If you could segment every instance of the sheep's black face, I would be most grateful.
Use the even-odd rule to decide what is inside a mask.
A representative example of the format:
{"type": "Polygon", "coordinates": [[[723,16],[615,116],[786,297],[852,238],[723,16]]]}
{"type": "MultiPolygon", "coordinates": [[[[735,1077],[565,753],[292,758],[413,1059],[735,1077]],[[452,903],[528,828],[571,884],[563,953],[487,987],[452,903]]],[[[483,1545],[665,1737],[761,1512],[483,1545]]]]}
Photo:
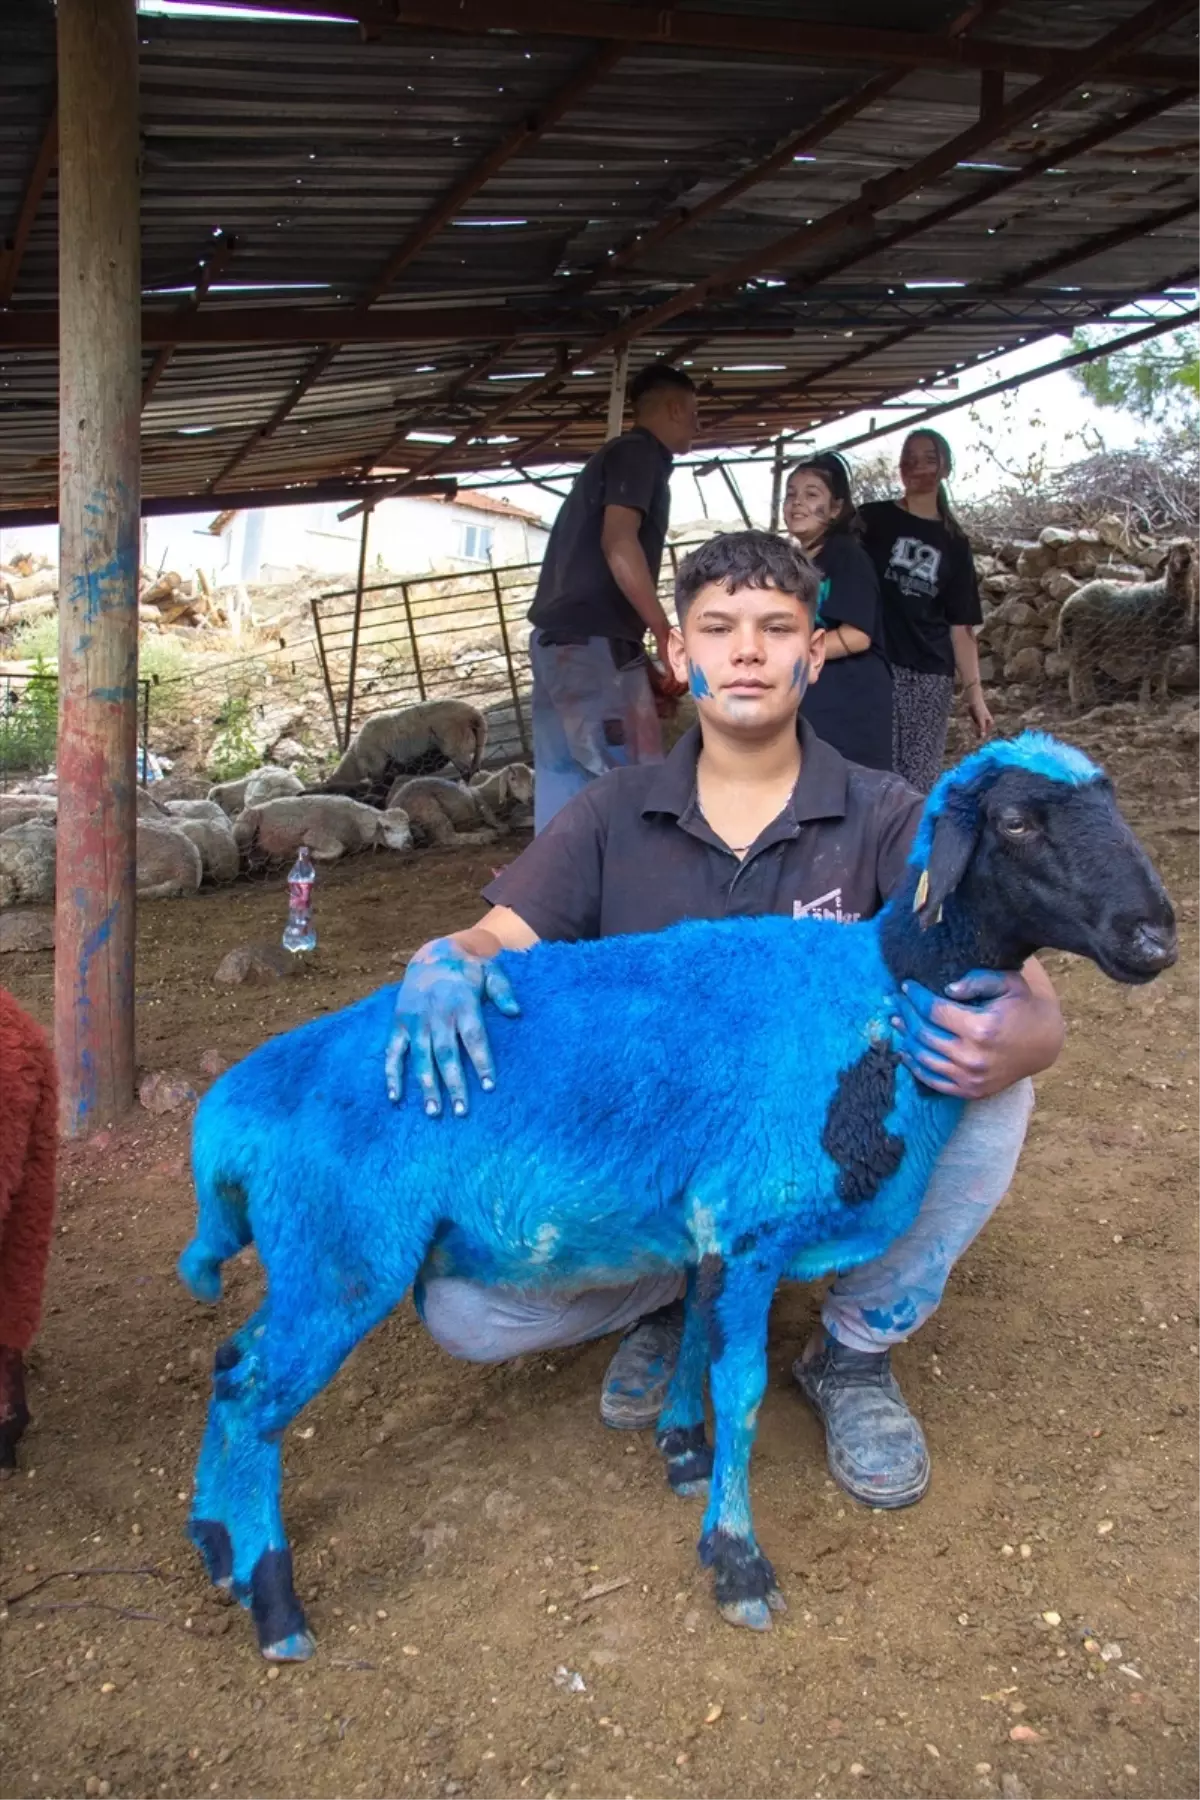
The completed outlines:
{"type": "Polygon", "coordinates": [[[1105,778],[1075,786],[1025,771],[1008,770],[981,796],[975,850],[962,886],[974,915],[988,920],[1001,937],[1009,930],[1033,948],[1055,948],[1089,956],[1110,977],[1130,985],[1149,981],[1177,961],[1175,913],[1162,883],[1143,848],[1116,806],[1111,784],[1105,778]]]}

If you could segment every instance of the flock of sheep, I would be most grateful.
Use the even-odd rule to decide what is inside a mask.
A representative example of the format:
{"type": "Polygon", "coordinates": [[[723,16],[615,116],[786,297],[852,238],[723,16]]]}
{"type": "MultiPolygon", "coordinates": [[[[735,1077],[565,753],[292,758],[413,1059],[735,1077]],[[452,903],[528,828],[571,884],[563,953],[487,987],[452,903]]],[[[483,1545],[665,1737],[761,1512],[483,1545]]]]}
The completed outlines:
{"type": "MultiPolygon", "coordinates": [[[[172,898],[235,880],[242,871],[291,861],[303,843],[318,863],[377,847],[403,852],[417,845],[437,847],[493,842],[503,832],[532,824],[533,774],[520,762],[483,775],[479,769],[486,739],[486,721],[474,706],[446,699],[380,713],[366,720],[327,782],[309,788],[291,771],[267,765],[240,779],[216,784],[204,798],[156,798],[151,788],[137,790],[137,891],[145,899],[172,898]],[[450,767],[453,777],[433,772],[450,767]]],[[[57,800],[52,777],[0,796],[0,907],[54,903],[57,800]]]]}

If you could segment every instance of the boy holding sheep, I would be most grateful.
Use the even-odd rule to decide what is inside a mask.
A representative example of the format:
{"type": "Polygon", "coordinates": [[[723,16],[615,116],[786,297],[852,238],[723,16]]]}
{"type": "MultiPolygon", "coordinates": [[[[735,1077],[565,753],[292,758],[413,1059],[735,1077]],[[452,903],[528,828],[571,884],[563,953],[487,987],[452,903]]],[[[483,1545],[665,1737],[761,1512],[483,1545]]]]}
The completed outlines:
{"type": "MultiPolygon", "coordinates": [[[[850,765],[799,720],[800,701],[823,667],[824,633],[814,624],[819,577],[804,553],[769,533],[746,531],[716,537],[686,558],[679,572],[670,666],[695,697],[699,719],[662,764],[619,769],[583,790],[484,892],[492,907],[475,927],[425,945],[412,960],[399,994],[387,1066],[388,1094],[398,1099],[408,1054],[430,1115],[442,1112],[439,1075],[456,1116],[468,1109],[461,1043],[486,1095],[495,1078],[482,1015],[484,998],[512,1017],[519,1003],[491,958],[547,938],[576,939],[661,929],[681,919],[774,913],[854,919],[875,914],[900,878],[923,802],[897,775],[850,765]]],[[[794,1366],[795,1379],[825,1426],[830,1472],[857,1499],[885,1508],[912,1504],[926,1492],[931,1468],[924,1438],[890,1370],[890,1348],[911,1336],[938,1306],[951,1268],[995,1210],[1011,1182],[1032,1107],[1031,1077],[1055,1061],[1065,1034],[1056,996],[1040,965],[1031,961],[1020,976],[973,972],[943,999],[911,983],[899,1001],[903,1060],[930,1088],[972,1101],[936,1167],[915,1226],[880,1258],[836,1279],[823,1302],[821,1326],[794,1366]]],[[[453,1355],[493,1361],[625,1331],[603,1383],[601,1417],[616,1429],[654,1425],[679,1346],[681,1282],[670,1275],[572,1295],[529,1295],[444,1277],[418,1284],[416,1299],[431,1334],[453,1355]]]]}

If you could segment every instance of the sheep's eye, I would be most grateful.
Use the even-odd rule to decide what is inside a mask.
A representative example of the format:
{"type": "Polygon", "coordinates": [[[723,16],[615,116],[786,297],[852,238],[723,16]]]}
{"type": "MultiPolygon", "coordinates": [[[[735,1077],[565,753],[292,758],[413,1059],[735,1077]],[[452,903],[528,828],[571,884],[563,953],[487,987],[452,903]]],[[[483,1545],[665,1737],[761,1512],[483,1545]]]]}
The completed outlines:
{"type": "Polygon", "coordinates": [[[1001,815],[999,822],[999,827],[1002,833],[1009,838],[1018,839],[1026,837],[1032,833],[1033,828],[1031,822],[1025,816],[1015,812],[1009,812],[1001,815]]]}

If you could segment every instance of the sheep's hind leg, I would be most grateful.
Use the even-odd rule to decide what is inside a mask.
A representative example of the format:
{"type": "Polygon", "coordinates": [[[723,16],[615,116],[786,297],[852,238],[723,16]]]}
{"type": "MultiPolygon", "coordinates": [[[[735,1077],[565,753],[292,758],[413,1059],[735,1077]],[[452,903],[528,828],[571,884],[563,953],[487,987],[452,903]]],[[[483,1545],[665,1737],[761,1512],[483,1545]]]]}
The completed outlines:
{"type": "Polygon", "coordinates": [[[708,1325],[696,1295],[695,1271],[689,1274],[685,1299],[683,1335],[676,1365],[656,1428],[656,1445],[665,1459],[667,1479],[673,1491],[682,1498],[707,1493],[714,1457],[705,1435],[704,1394],[708,1362],[708,1325]]]}
{"type": "Polygon", "coordinates": [[[702,1260],[699,1291],[710,1337],[710,1377],[715,1417],[716,1441],[712,1489],[698,1548],[701,1562],[713,1569],[716,1601],[723,1617],[732,1624],[763,1630],[770,1628],[772,1610],[786,1609],[772,1566],[758,1546],[753,1530],[749,1492],[749,1462],[767,1376],[766,1347],[768,1313],[777,1278],[744,1259],[734,1264],[712,1254],[702,1260]]]}
{"type": "Polygon", "coordinates": [[[286,1341],[265,1306],[217,1352],[209,1419],[197,1469],[190,1535],[202,1553],[211,1578],[251,1611],[262,1656],[272,1661],[302,1661],[316,1649],[294,1589],[291,1557],[280,1506],[282,1471],[281,1437],[288,1423],[321,1388],[376,1319],[338,1313],[320,1320],[306,1318],[303,1346],[286,1341]]]}

